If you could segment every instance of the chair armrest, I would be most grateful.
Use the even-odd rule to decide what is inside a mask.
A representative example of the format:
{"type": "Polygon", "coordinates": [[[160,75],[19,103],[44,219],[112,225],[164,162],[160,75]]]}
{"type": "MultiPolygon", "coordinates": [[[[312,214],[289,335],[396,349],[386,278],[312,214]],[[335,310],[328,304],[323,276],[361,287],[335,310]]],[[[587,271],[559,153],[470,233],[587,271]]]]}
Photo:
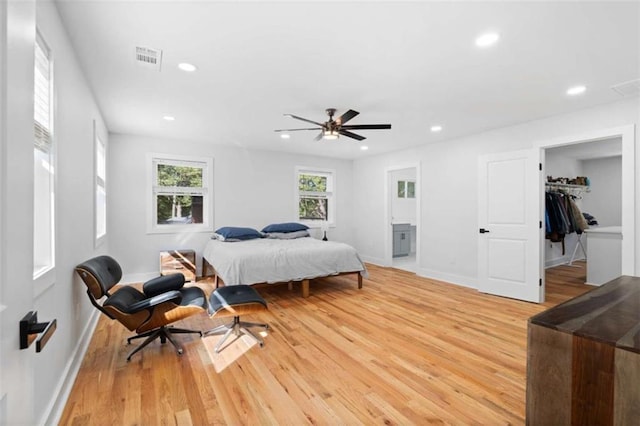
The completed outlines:
{"type": "Polygon", "coordinates": [[[127,312],[129,314],[138,312],[170,301],[174,302],[175,304],[179,304],[182,300],[182,292],[175,290],[173,291],[169,291],[140,301],[133,304],[128,307],[127,312]]]}
{"type": "Polygon", "coordinates": [[[173,290],[179,290],[184,286],[185,278],[180,272],[176,274],[172,274],[155,278],[148,281],[143,284],[143,293],[149,297],[154,296],[173,290]]]}

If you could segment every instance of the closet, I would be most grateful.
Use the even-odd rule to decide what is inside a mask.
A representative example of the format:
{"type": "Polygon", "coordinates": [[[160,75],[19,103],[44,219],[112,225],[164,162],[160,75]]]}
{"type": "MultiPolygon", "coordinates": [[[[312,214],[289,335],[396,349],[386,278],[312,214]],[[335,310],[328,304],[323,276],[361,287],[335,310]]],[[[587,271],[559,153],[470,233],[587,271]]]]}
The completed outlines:
{"type": "Polygon", "coordinates": [[[561,265],[568,265],[584,269],[585,282],[596,285],[602,284],[600,279],[588,279],[589,260],[593,260],[593,266],[600,265],[604,262],[614,265],[619,264],[620,258],[606,260],[603,252],[597,250],[598,240],[590,250],[589,243],[597,238],[611,239],[608,230],[620,227],[622,213],[622,145],[621,138],[606,139],[545,149],[545,173],[546,177],[545,190],[545,228],[544,253],[545,269],[561,265]]]}

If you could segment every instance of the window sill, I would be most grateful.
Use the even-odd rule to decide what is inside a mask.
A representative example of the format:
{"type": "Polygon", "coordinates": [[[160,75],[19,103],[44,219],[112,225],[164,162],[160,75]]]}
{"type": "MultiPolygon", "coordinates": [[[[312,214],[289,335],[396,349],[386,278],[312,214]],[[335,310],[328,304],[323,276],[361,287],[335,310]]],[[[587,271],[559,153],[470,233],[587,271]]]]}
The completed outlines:
{"type": "Polygon", "coordinates": [[[52,267],[47,270],[39,273],[39,275],[35,276],[33,280],[34,290],[34,297],[37,298],[54,285],[56,276],[55,267],[52,267]]]}
{"type": "Polygon", "coordinates": [[[106,239],[106,234],[101,235],[103,236],[98,237],[95,239],[94,248],[98,248],[103,244],[106,239]]]}
{"type": "Polygon", "coordinates": [[[204,225],[195,225],[191,226],[187,225],[166,225],[161,227],[152,227],[147,230],[147,234],[166,234],[189,233],[202,233],[209,232],[213,233],[213,227],[208,226],[204,225]]]}
{"type": "Polygon", "coordinates": [[[323,222],[322,224],[314,222],[302,221],[298,222],[307,226],[311,229],[335,228],[336,228],[336,224],[334,223],[329,223],[323,222]]]}

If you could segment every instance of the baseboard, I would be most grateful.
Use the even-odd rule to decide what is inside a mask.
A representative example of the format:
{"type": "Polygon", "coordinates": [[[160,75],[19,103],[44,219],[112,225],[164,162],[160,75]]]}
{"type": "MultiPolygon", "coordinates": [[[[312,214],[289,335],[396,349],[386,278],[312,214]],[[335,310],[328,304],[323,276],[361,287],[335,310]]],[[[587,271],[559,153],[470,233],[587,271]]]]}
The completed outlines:
{"type": "Polygon", "coordinates": [[[385,267],[391,266],[389,264],[388,266],[384,260],[385,259],[373,257],[360,255],[361,260],[366,263],[370,263],[378,266],[385,267]]]}
{"type": "Polygon", "coordinates": [[[66,366],[63,374],[57,386],[53,396],[47,407],[41,420],[38,424],[45,425],[51,425],[58,424],[65,408],[69,396],[92,337],[98,322],[100,315],[99,310],[93,310],[91,316],[84,329],[72,356],[66,366]]]}
{"type": "MultiPolygon", "coordinates": [[[[545,262],[545,269],[546,269],[566,264],[570,261],[570,257],[561,257],[559,258],[547,260],[545,262]]],[[[587,260],[583,257],[579,258],[574,259],[574,262],[578,261],[582,261],[587,260]]]]}
{"type": "Polygon", "coordinates": [[[477,280],[476,278],[461,276],[453,274],[444,273],[428,269],[419,268],[417,274],[421,277],[432,279],[468,288],[477,289],[477,280]]]}

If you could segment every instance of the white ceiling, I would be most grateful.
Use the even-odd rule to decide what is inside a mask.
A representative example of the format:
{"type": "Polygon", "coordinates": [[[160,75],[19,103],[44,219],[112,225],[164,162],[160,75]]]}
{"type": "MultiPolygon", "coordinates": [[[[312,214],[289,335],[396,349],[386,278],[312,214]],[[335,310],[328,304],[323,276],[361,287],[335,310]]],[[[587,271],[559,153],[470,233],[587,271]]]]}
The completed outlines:
{"type": "Polygon", "coordinates": [[[342,158],[357,158],[445,140],[623,99],[610,86],[640,77],[640,2],[351,2],[137,1],[86,1],[57,0],[59,11],[111,132],[203,141],[205,143],[313,154],[342,158]],[[344,137],[337,141],[312,141],[317,132],[296,132],[285,142],[273,129],[309,126],[283,116],[284,112],[323,122],[328,107],[338,108],[338,114],[350,108],[362,113],[349,124],[392,123],[393,129],[360,131],[367,139],[361,143],[344,137]],[[158,72],[137,65],[134,60],[135,45],[163,50],[162,70],[158,72]],[[478,49],[473,40],[488,29],[499,32],[502,39],[492,48],[478,49]],[[585,94],[569,98],[566,90],[577,83],[588,86],[585,94]],[[176,68],[179,62],[191,62],[200,69],[191,75],[176,68]],[[428,129],[435,123],[444,127],[437,135],[428,129]],[[173,123],[162,120],[164,114],[177,117],[173,123]],[[364,143],[371,148],[366,152],[359,149],[364,143]]]}

